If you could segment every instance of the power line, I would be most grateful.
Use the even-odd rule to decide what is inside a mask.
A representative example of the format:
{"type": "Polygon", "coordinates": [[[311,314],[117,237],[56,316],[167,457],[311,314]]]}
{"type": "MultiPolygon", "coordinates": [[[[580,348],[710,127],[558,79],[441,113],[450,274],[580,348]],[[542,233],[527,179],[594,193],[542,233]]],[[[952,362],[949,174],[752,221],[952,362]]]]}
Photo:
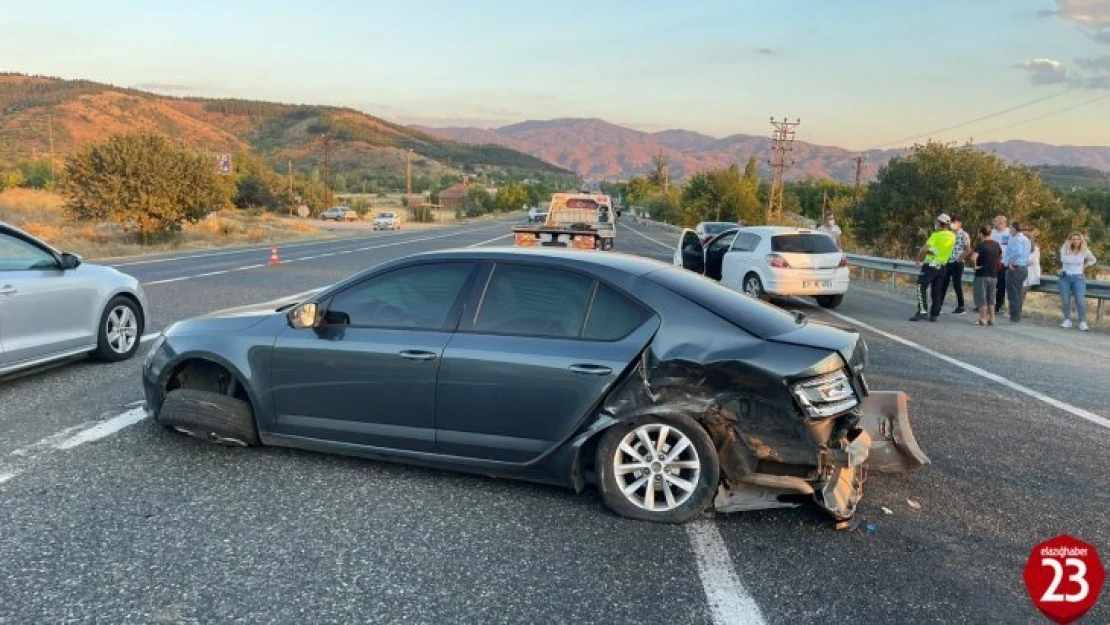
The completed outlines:
{"type": "Polygon", "coordinates": [[[1003,110],[997,111],[963,122],[917,135],[900,139],[875,146],[867,151],[880,149],[896,145],[903,145],[908,142],[949,131],[996,117],[1064,95],[1073,91],[1076,87],[1069,87],[1060,91],[1032,100],[1018,104],[1003,110]]]}
{"type": "MultiPolygon", "coordinates": [[[[1037,121],[1101,101],[1110,98],[1110,94],[1104,94],[1104,95],[1081,102],[1070,106],[1045,113],[1041,115],[995,128],[976,134],[979,135],[989,134],[1037,121]]],[[[966,137],[970,139],[973,137],[966,137]]]]}

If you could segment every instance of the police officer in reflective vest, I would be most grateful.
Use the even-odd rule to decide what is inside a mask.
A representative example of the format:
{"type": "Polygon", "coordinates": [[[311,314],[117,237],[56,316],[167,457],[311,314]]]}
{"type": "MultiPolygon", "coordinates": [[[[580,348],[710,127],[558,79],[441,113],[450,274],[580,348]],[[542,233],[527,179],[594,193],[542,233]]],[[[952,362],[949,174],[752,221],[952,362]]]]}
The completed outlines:
{"type": "Polygon", "coordinates": [[[951,218],[943,213],[937,217],[935,229],[921,249],[916,260],[919,269],[917,313],[909,320],[918,321],[926,319],[934,323],[940,313],[944,295],[943,284],[947,264],[955,246],[957,236],[951,229],[951,218]]]}

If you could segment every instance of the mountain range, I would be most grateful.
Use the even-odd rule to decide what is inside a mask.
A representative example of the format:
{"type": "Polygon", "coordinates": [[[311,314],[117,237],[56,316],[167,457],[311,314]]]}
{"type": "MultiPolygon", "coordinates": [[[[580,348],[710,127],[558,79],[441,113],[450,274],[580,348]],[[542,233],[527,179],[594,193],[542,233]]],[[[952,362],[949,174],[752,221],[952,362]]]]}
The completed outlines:
{"type": "Polygon", "coordinates": [[[403,181],[411,149],[413,174],[435,176],[480,170],[488,172],[503,171],[519,176],[546,175],[572,179],[574,175],[544,160],[496,145],[467,145],[387,121],[350,108],[238,100],[171,97],[83,80],[70,80],[10,73],[0,75],[0,163],[51,153],[63,156],[90,142],[135,129],[155,130],[194,148],[222,154],[248,150],[264,158],[281,173],[290,165],[303,172],[323,167],[325,156],[323,134],[330,135],[330,166],[335,173],[351,172],[372,178],[403,181]]]}
{"type": "MultiPolygon", "coordinates": [[[[594,118],[563,118],[545,121],[531,121],[490,129],[471,127],[418,127],[422,132],[474,145],[498,145],[532,155],[570,170],[588,179],[622,179],[649,171],[656,155],[662,155],[668,163],[671,179],[679,180],[700,169],[721,167],[736,163],[742,167],[751,156],[756,157],[761,175],[768,175],[769,137],[740,134],[717,138],[692,131],[677,129],[649,132],[627,128],[594,118]]],[[[1058,146],[1026,141],[1006,141],[978,144],[978,149],[995,153],[1004,159],[1029,165],[1061,165],[1110,171],[1110,146],[1058,146]]],[[[786,178],[825,177],[847,182],[855,181],[857,152],[795,140],[791,156],[794,164],[787,170],[786,178]]],[[[907,152],[907,148],[887,150],[871,150],[864,153],[863,181],[872,180],[880,167],[892,158],[907,152]]]]}

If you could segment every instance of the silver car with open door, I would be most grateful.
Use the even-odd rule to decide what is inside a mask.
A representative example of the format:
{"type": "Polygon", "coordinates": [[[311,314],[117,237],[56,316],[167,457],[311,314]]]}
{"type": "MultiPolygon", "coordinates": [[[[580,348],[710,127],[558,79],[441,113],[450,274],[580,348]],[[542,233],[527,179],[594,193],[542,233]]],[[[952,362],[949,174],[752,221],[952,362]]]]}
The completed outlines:
{"type": "Polygon", "coordinates": [[[100,360],[112,362],[125,360],[133,356],[138,349],[146,321],[146,297],[137,279],[109,267],[86,264],[76,255],[58,251],[42,241],[10,225],[0,222],[0,376],[64,359],[89,354],[100,360]]]}

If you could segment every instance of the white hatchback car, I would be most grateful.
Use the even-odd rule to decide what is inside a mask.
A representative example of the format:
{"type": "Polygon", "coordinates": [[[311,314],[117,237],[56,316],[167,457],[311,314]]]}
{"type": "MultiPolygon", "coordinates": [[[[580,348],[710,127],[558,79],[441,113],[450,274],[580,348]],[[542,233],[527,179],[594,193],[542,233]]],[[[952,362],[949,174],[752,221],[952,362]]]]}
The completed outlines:
{"type": "Polygon", "coordinates": [[[395,230],[400,229],[400,219],[394,212],[381,212],[372,220],[372,230],[395,230]]]}
{"type": "Polygon", "coordinates": [[[820,231],[802,228],[759,226],[732,229],[716,235],[703,244],[701,237],[693,230],[684,230],[674,255],[674,264],[719,281],[724,285],[757,298],[772,296],[813,296],[821,307],[834,308],[840,305],[849,287],[850,278],[847,259],[832,237],[820,231]]]}

